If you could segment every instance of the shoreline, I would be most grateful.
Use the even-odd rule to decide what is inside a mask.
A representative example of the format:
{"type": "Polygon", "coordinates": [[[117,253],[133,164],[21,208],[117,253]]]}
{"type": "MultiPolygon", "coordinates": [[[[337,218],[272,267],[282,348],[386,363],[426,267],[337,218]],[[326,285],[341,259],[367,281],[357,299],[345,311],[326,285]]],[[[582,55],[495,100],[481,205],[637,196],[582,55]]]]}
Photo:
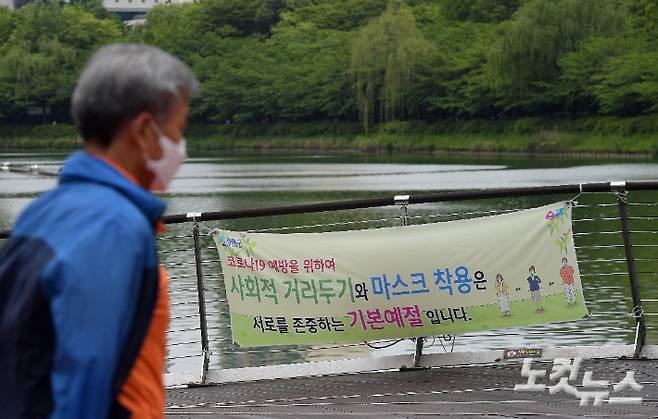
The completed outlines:
{"type": "MultiPolygon", "coordinates": [[[[189,150],[198,152],[229,151],[239,153],[301,153],[312,152],[363,153],[369,155],[404,154],[422,154],[442,156],[509,156],[555,158],[607,158],[629,160],[658,160],[658,116],[631,118],[596,117],[578,120],[530,118],[504,121],[472,120],[438,122],[432,125],[418,121],[398,121],[378,126],[370,135],[363,135],[357,125],[347,122],[321,121],[302,123],[288,123],[229,125],[193,123],[186,132],[189,150]]],[[[75,127],[67,123],[49,125],[20,125],[0,127],[0,150],[43,151],[68,151],[81,147],[75,127]]]]}
{"type": "Polygon", "coordinates": [[[366,150],[355,148],[336,148],[332,149],[271,147],[263,148],[235,147],[203,148],[189,147],[190,152],[214,152],[229,151],[247,154],[252,153],[264,154],[269,152],[273,154],[283,154],[290,153],[303,155],[312,153],[327,152],[342,154],[391,155],[412,155],[425,154],[437,156],[484,157],[497,157],[564,158],[609,159],[634,160],[649,161],[653,160],[652,154],[648,152],[627,153],[584,151],[539,152],[517,151],[495,151],[440,149],[430,150],[366,150]]]}
{"type": "MultiPolygon", "coordinates": [[[[420,149],[365,150],[360,148],[327,148],[305,147],[275,147],[268,145],[261,147],[242,147],[238,146],[224,147],[196,147],[192,142],[188,142],[188,151],[192,153],[205,152],[220,152],[224,151],[235,152],[239,154],[284,154],[288,153],[304,155],[310,153],[327,152],[339,154],[390,155],[414,155],[423,154],[437,156],[482,157],[490,158],[501,157],[550,158],[614,159],[618,160],[651,161],[656,159],[651,152],[624,152],[602,151],[584,151],[570,150],[549,152],[545,151],[539,152],[504,150],[496,151],[492,150],[420,149]]],[[[16,146],[10,146],[0,145],[0,153],[23,152],[71,152],[82,148],[82,142],[68,142],[51,147],[44,147],[40,145],[16,146]]]]}

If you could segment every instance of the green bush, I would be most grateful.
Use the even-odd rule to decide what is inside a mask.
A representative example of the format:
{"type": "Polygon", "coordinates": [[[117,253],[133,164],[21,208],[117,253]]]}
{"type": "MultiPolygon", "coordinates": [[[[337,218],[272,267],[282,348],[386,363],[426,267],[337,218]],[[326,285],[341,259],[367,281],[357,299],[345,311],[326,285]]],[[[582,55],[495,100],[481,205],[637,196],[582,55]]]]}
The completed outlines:
{"type": "Polygon", "coordinates": [[[651,155],[652,159],[657,160],[658,160],[658,143],[655,143],[652,148],[651,155]]]}
{"type": "MultiPolygon", "coordinates": [[[[430,124],[419,121],[394,121],[378,127],[368,136],[361,135],[358,123],[325,121],[291,123],[285,122],[266,124],[191,124],[186,133],[190,148],[195,150],[228,149],[336,150],[355,149],[371,152],[405,152],[450,151],[551,153],[578,152],[605,153],[641,153],[658,158],[658,116],[644,116],[630,118],[604,117],[573,119],[528,118],[513,120],[441,120],[430,124]]],[[[0,148],[70,148],[79,147],[80,143],[74,127],[68,124],[27,126],[21,125],[0,127],[0,148]]]]}

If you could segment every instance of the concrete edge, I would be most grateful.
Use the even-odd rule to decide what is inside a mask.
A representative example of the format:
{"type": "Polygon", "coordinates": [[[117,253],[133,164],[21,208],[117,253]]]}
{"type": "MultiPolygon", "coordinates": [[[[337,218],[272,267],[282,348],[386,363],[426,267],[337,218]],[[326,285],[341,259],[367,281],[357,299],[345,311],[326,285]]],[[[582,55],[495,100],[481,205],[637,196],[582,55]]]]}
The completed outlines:
{"type": "MultiPolygon", "coordinates": [[[[277,365],[269,366],[235,368],[219,370],[209,370],[207,377],[207,384],[220,384],[288,378],[371,372],[386,370],[392,370],[407,366],[411,366],[413,362],[413,354],[379,357],[374,357],[277,365]]],[[[551,360],[557,358],[582,358],[586,359],[603,358],[618,358],[623,357],[632,358],[634,351],[633,345],[604,345],[602,346],[583,346],[542,348],[542,356],[537,360],[551,360]]],[[[493,350],[491,351],[441,353],[426,354],[421,357],[421,366],[426,368],[444,366],[479,364],[489,364],[504,361],[504,350],[493,350]]],[[[658,359],[658,345],[648,345],[643,348],[641,356],[650,359],[658,359]]],[[[196,376],[196,383],[200,380],[196,376]]],[[[521,362],[522,358],[515,361],[521,362]]]]}

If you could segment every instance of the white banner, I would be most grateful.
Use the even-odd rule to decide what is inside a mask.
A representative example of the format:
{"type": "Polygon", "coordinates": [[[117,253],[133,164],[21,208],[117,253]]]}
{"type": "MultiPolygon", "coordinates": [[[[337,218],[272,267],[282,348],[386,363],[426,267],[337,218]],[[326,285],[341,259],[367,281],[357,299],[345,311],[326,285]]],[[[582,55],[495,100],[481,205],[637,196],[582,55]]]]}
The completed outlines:
{"type": "Polygon", "coordinates": [[[401,337],[428,336],[581,319],[587,314],[573,241],[570,203],[561,202],[542,207],[503,215],[423,225],[340,232],[281,234],[217,231],[214,237],[220,256],[231,314],[233,339],[242,346],[249,346],[333,342],[349,342],[401,337]]]}

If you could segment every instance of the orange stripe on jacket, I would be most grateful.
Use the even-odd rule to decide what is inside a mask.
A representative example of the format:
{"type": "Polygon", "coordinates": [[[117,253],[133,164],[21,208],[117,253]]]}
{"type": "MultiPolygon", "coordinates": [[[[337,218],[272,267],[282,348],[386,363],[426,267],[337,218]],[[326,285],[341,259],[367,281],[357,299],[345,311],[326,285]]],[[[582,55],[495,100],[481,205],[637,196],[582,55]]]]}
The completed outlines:
{"type": "Polygon", "coordinates": [[[137,179],[122,166],[117,163],[109,158],[105,156],[99,154],[93,153],[92,156],[101,160],[108,164],[131,182],[135,184],[139,184],[138,183],[137,179]]]}
{"type": "Polygon", "coordinates": [[[120,404],[132,413],[132,418],[162,418],[164,414],[165,399],[164,380],[166,333],[169,321],[168,278],[166,270],[160,266],[160,285],[158,297],[152,319],[141,349],[130,373],[123,386],[118,398],[120,404]]]}

